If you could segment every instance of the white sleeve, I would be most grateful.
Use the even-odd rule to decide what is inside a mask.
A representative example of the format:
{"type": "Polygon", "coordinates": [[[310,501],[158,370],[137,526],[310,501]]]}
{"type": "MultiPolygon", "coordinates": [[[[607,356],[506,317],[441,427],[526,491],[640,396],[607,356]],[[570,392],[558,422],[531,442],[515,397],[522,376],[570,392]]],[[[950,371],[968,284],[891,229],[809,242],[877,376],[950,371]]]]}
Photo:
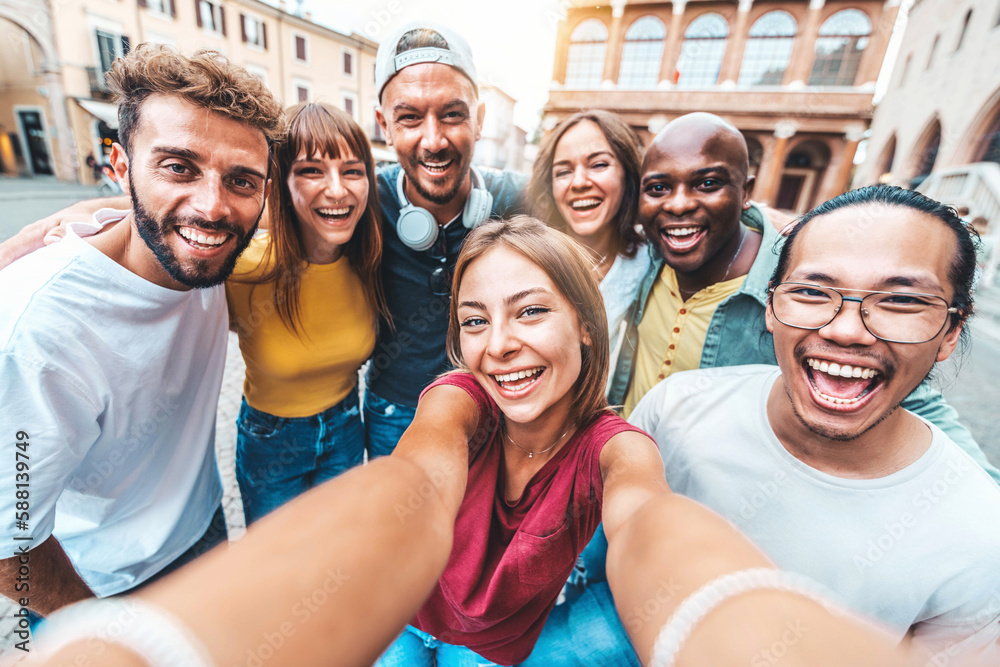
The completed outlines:
{"type": "Polygon", "coordinates": [[[100,435],[100,412],[95,401],[87,397],[84,388],[64,374],[51,367],[4,351],[0,356],[0,436],[5,444],[0,456],[0,558],[10,557],[18,545],[26,544],[33,549],[52,534],[55,520],[55,505],[69,478],[100,435]]]}

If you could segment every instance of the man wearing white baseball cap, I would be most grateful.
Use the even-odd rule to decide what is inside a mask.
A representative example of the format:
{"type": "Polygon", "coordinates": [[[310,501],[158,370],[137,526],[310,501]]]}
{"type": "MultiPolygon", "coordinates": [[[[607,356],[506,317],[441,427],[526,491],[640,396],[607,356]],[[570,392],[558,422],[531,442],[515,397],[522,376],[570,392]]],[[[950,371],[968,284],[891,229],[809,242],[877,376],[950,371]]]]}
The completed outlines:
{"type": "Polygon", "coordinates": [[[449,368],[445,352],[452,270],[467,232],[489,218],[517,214],[527,178],[514,173],[474,168],[471,163],[476,141],[480,138],[486,108],[478,99],[477,75],[469,45],[459,34],[444,26],[421,22],[399,27],[380,44],[376,61],[376,85],[381,103],[376,115],[389,144],[395,148],[400,164],[378,170],[378,182],[383,226],[382,278],[393,323],[381,325],[367,377],[364,413],[369,458],[390,454],[413,418],[420,393],[435,377],[449,368]]]}

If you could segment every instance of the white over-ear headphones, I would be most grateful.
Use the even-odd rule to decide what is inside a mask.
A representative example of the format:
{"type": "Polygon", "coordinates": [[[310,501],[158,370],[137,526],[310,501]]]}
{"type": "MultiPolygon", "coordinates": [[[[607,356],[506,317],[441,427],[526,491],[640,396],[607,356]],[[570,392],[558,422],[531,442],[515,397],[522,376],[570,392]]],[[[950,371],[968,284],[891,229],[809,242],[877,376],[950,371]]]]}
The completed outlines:
{"type": "MultiPolygon", "coordinates": [[[[431,213],[425,209],[412,205],[404,194],[404,171],[401,167],[397,180],[397,196],[402,207],[396,225],[397,234],[404,244],[417,251],[424,251],[432,247],[437,239],[439,231],[439,225],[431,213]]],[[[473,186],[468,196],[462,215],[463,226],[471,230],[488,219],[493,206],[493,196],[486,188],[484,179],[476,167],[471,166],[473,186]]]]}

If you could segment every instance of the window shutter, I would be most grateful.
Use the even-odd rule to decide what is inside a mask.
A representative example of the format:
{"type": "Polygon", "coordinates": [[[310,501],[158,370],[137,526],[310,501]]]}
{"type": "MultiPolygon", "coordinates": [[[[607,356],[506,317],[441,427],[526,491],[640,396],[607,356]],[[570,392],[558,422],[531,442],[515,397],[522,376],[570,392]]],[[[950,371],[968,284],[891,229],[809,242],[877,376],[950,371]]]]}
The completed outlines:
{"type": "Polygon", "coordinates": [[[225,36],[227,35],[226,24],[226,15],[224,7],[222,6],[220,1],[219,7],[218,5],[219,12],[221,31],[222,35],[225,36]]]}
{"type": "Polygon", "coordinates": [[[148,7],[148,0],[138,0],[138,6],[144,8],[148,7]]]}
{"type": "Polygon", "coordinates": [[[129,37],[123,35],[121,38],[122,54],[124,56],[129,54],[130,48],[130,42],[129,37]]]}
{"type": "Polygon", "coordinates": [[[202,29],[203,23],[201,12],[201,0],[194,0],[195,11],[196,15],[197,26],[202,29]]]}
{"type": "Polygon", "coordinates": [[[175,0],[169,0],[169,11],[172,18],[176,18],[176,9],[175,0]]]}
{"type": "Polygon", "coordinates": [[[262,21],[260,25],[262,40],[262,45],[265,50],[268,48],[267,43],[267,35],[266,22],[262,21]]]}
{"type": "Polygon", "coordinates": [[[300,36],[296,36],[296,58],[303,61],[306,60],[306,50],[305,39],[300,36]]]}
{"type": "Polygon", "coordinates": [[[243,43],[247,43],[248,39],[246,27],[246,17],[244,13],[240,13],[240,20],[242,40],[243,43]]]}

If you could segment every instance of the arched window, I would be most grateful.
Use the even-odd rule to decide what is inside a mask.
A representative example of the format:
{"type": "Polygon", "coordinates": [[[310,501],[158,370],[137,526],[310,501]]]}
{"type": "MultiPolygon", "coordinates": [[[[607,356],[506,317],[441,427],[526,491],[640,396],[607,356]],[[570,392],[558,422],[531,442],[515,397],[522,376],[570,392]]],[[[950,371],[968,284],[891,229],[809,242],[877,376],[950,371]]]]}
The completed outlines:
{"type": "Polygon", "coordinates": [[[576,26],[571,35],[568,56],[565,83],[567,87],[589,88],[598,86],[602,81],[607,38],[608,34],[604,23],[597,19],[586,19],[576,26]]]}
{"type": "Polygon", "coordinates": [[[707,13],[696,18],[687,28],[678,63],[679,78],[678,87],[704,87],[716,85],[724,54],[728,32],[728,25],[723,17],[714,13],[707,13]]]}
{"type": "Polygon", "coordinates": [[[892,170],[895,159],[896,147],[896,138],[894,133],[885,145],[883,149],[881,158],[879,162],[879,171],[878,176],[879,182],[884,183],[890,182],[892,174],[892,170]]]}
{"type": "Polygon", "coordinates": [[[855,9],[847,9],[836,13],[826,20],[820,29],[816,45],[814,65],[809,81],[810,85],[850,86],[854,83],[861,57],[871,35],[871,22],[862,11],[855,9]]]}
{"type": "Polygon", "coordinates": [[[966,12],[963,23],[955,49],[955,51],[960,50],[963,44],[971,19],[972,13],[972,9],[970,9],[966,12]]]}
{"type": "Polygon", "coordinates": [[[941,138],[941,126],[939,121],[935,119],[929,130],[924,134],[924,138],[914,160],[914,174],[910,181],[910,187],[916,189],[933,171],[940,146],[941,138]]]}
{"type": "Polygon", "coordinates": [[[619,86],[635,88],[656,86],[659,80],[666,28],[660,20],[652,16],[644,16],[635,21],[626,31],[618,82],[619,86]]]}
{"type": "Polygon", "coordinates": [[[797,29],[796,20],[786,11],[771,11],[759,18],[751,27],[741,68],[739,85],[780,85],[789,61],[797,29]]]}

